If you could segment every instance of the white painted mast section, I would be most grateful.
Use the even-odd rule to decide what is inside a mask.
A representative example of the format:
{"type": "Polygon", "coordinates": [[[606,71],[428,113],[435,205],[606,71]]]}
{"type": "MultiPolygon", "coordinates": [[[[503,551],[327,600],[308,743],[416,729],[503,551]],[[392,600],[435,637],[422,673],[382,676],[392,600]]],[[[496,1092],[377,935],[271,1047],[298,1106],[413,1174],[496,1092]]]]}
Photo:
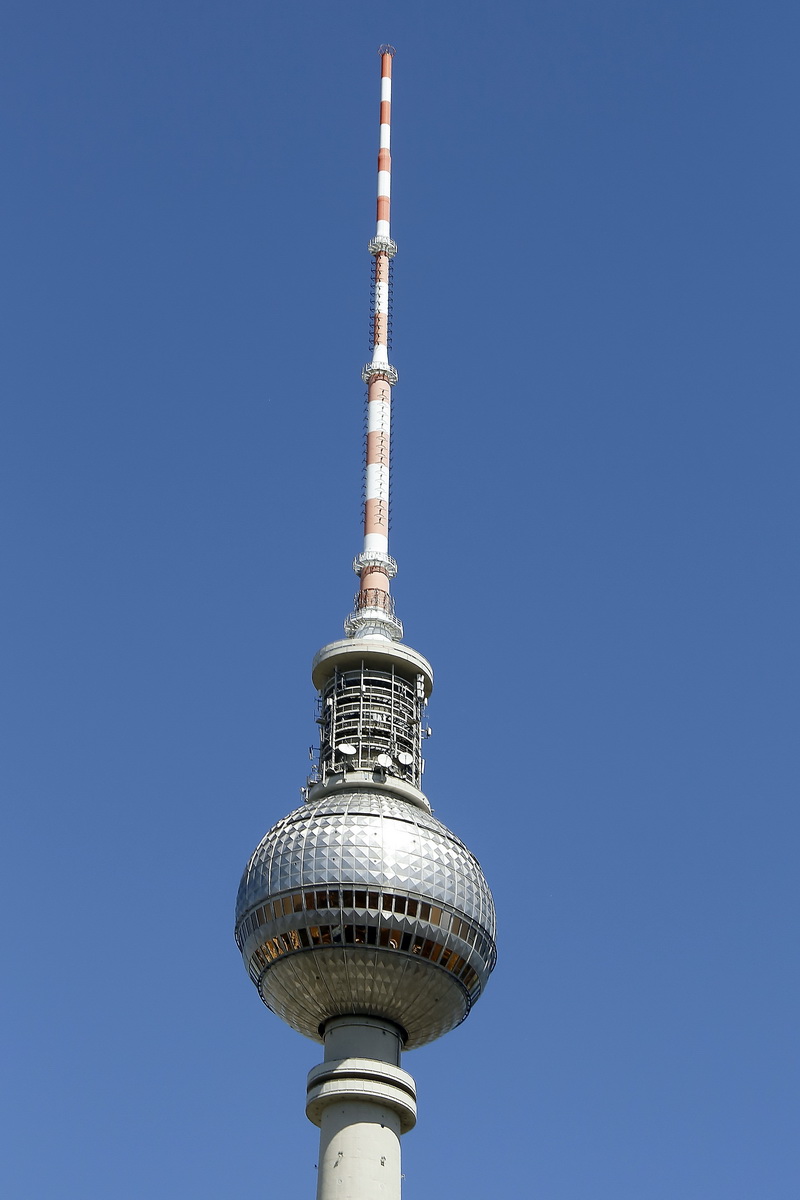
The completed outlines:
{"type": "Polygon", "coordinates": [[[389,581],[396,573],[396,564],[388,552],[390,484],[391,389],[397,380],[397,372],[389,363],[388,350],[391,296],[390,291],[390,263],[397,248],[391,237],[390,214],[391,192],[391,108],[393,47],[383,46],[379,51],[381,58],[381,88],[377,194],[376,235],[368,245],[374,259],[373,292],[372,355],[361,375],[368,387],[365,468],[364,540],[362,553],[354,560],[353,566],[360,579],[360,588],[355,601],[355,610],[344,624],[348,636],[389,638],[395,641],[402,636],[402,626],[395,616],[389,581]]]}

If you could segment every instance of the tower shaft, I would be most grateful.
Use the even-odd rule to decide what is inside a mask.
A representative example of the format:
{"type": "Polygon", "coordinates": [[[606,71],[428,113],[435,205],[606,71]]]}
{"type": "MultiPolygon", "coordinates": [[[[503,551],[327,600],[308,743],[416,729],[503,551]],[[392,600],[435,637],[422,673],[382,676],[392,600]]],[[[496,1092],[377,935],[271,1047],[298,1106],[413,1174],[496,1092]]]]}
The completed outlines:
{"type": "Polygon", "coordinates": [[[392,47],[382,46],[376,234],[368,245],[373,258],[372,354],[361,375],[367,387],[363,550],[352,563],[360,581],[354,609],[345,623],[346,637],[324,645],[314,658],[311,677],[318,694],[319,753],[299,806],[273,825],[250,857],[242,877],[236,903],[235,937],[247,970],[264,1004],[300,1033],[324,1044],[324,1059],[308,1076],[306,1115],[320,1130],[317,1200],[401,1200],[400,1137],[416,1124],[415,1080],[400,1066],[401,1050],[419,1047],[447,1033],[465,1019],[484,989],[496,960],[494,903],[479,863],[460,839],[433,816],[423,785],[424,711],[433,687],[433,670],[423,655],[404,643],[389,588],[397,566],[388,551],[391,397],[397,374],[389,362],[392,263],[396,248],[390,229],[390,150],[392,47]]]}
{"type": "Polygon", "coordinates": [[[325,1034],[325,1055],[323,1063],[311,1070],[308,1077],[307,1116],[320,1127],[317,1200],[401,1200],[401,1163],[400,1136],[414,1126],[416,1119],[416,1093],[413,1078],[400,1068],[401,1032],[390,1023],[367,1017],[345,1017],[329,1022],[325,1034]]]}

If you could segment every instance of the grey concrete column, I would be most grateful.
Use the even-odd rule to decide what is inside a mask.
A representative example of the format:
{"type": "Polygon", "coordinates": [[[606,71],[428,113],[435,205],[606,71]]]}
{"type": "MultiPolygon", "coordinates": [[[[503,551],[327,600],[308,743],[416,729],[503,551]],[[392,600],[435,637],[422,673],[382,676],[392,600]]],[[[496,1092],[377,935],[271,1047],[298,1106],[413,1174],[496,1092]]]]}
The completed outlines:
{"type": "Polygon", "coordinates": [[[401,1200],[400,1136],[416,1123],[416,1092],[413,1078],[399,1067],[402,1042],[399,1030],[391,1024],[371,1017],[338,1017],[326,1024],[324,1061],[309,1073],[306,1111],[310,1120],[320,1127],[317,1200],[401,1200]]]}

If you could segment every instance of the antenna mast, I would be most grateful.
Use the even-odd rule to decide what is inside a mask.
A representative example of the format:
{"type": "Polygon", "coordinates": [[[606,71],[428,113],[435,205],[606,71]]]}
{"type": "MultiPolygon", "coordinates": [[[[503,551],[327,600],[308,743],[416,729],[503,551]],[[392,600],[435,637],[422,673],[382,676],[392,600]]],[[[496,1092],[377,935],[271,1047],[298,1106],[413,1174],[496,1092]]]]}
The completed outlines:
{"type": "Polygon", "coordinates": [[[388,552],[390,481],[391,391],[399,376],[388,360],[391,304],[392,260],[398,249],[390,233],[391,165],[391,86],[393,46],[384,45],[379,48],[381,71],[380,129],[377,182],[377,232],[367,248],[374,259],[372,298],[372,358],[363,368],[362,377],[367,386],[367,407],[365,465],[364,539],[362,552],[354,559],[353,568],[360,578],[360,588],[355,598],[354,611],[344,624],[348,637],[380,637],[398,640],[403,636],[402,624],[395,616],[389,582],[397,572],[397,564],[388,552]]]}

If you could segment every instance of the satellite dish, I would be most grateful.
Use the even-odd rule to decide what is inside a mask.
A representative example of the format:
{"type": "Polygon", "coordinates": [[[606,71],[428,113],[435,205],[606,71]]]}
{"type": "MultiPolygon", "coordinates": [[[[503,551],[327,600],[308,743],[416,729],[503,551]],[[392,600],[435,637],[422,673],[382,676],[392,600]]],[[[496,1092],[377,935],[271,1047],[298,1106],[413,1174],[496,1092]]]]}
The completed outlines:
{"type": "Polygon", "coordinates": [[[412,754],[408,752],[401,752],[397,755],[397,759],[400,764],[404,766],[409,766],[413,764],[414,759],[412,754]]]}
{"type": "Polygon", "coordinates": [[[348,757],[354,756],[357,752],[357,750],[355,746],[349,743],[344,742],[339,744],[336,748],[338,753],[343,756],[348,757]]]}
{"type": "Polygon", "coordinates": [[[392,766],[392,760],[390,756],[384,753],[380,753],[377,757],[376,761],[377,765],[385,769],[386,769],[392,766]]]}

